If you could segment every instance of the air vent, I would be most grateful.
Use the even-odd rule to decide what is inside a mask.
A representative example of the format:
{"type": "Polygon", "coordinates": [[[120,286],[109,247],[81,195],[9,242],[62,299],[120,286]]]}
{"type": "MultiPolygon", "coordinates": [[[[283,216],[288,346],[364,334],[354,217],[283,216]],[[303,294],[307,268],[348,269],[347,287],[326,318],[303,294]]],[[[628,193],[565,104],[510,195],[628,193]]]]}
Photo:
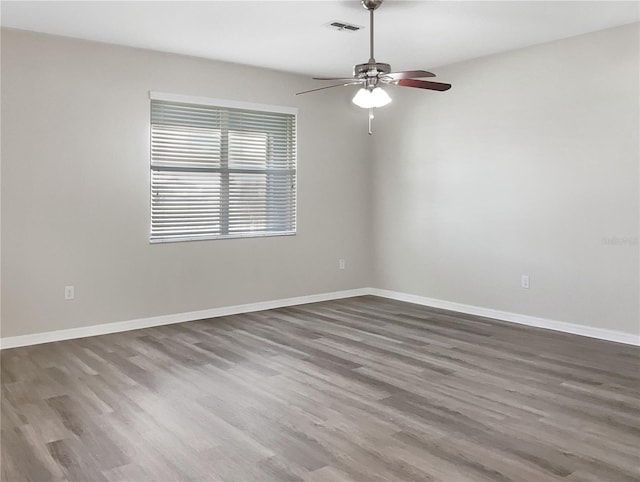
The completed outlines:
{"type": "Polygon", "coordinates": [[[351,32],[355,32],[363,28],[364,27],[352,24],[351,24],[341,21],[334,21],[326,25],[329,27],[336,30],[343,31],[351,32]]]}

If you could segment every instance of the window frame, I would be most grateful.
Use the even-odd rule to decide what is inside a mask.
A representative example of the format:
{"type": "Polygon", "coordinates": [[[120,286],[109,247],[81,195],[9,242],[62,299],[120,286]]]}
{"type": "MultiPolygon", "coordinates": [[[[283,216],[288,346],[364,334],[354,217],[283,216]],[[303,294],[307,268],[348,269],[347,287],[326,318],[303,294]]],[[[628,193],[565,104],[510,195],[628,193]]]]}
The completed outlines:
{"type": "MultiPolygon", "coordinates": [[[[298,109],[294,107],[270,105],[222,99],[149,91],[149,103],[150,109],[153,101],[166,102],[220,108],[223,115],[227,115],[229,110],[236,110],[274,114],[283,114],[293,116],[293,167],[289,169],[228,167],[230,156],[227,148],[219,167],[208,168],[153,165],[152,148],[152,131],[153,121],[150,117],[149,132],[149,174],[149,240],[151,244],[222,239],[254,238],[280,236],[293,236],[297,234],[297,196],[298,192],[297,151],[297,121],[298,109]],[[219,173],[221,178],[221,191],[219,201],[219,209],[224,213],[220,217],[220,234],[206,234],[175,236],[169,236],[153,235],[153,172],[202,172],[219,173]],[[235,173],[246,174],[265,174],[268,184],[273,181],[273,172],[279,175],[292,175],[293,197],[292,204],[293,214],[291,230],[281,231],[249,231],[229,233],[229,206],[230,196],[229,191],[231,174],[235,173]],[[222,180],[226,175],[226,191],[222,180]]],[[[227,123],[224,127],[226,132],[221,131],[222,142],[228,142],[229,136],[232,130],[227,123]]],[[[267,195],[264,202],[269,203],[271,198],[267,195]]],[[[267,136],[267,151],[270,141],[267,136]]],[[[257,130],[254,132],[259,133],[264,131],[257,130]]],[[[268,135],[268,129],[263,132],[268,135]]]]}

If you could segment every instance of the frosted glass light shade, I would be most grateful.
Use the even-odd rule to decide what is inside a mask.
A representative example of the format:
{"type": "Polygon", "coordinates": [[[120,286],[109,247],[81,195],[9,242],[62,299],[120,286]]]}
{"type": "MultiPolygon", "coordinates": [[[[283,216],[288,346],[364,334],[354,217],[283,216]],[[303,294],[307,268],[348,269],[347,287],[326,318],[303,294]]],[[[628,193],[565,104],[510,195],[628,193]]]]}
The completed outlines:
{"type": "Polygon", "coordinates": [[[371,93],[372,99],[373,97],[374,107],[382,107],[390,103],[392,100],[386,91],[379,87],[376,87],[371,93]]]}
{"type": "Polygon", "coordinates": [[[392,99],[390,97],[384,90],[379,87],[377,87],[372,90],[361,88],[352,99],[353,103],[362,108],[376,108],[381,107],[390,103],[392,99]]]}
{"type": "Polygon", "coordinates": [[[364,88],[360,88],[355,95],[352,100],[354,104],[362,108],[371,108],[371,96],[370,91],[364,88]]]}

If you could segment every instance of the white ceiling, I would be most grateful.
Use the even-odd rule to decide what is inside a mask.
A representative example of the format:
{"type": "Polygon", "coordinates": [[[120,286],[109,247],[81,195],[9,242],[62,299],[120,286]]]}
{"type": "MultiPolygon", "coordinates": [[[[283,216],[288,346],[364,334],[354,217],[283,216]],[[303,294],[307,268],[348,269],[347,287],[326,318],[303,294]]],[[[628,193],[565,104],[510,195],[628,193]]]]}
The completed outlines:
{"type": "MultiPolygon", "coordinates": [[[[1,26],[215,59],[311,75],[351,75],[352,64],[368,61],[368,13],[357,0],[286,1],[1,1],[1,26]],[[367,27],[355,33],[333,30],[326,25],[335,19],[367,27]]],[[[394,70],[429,68],[638,21],[640,4],[635,1],[418,1],[387,0],[376,12],[376,60],[391,63],[394,70]]]]}

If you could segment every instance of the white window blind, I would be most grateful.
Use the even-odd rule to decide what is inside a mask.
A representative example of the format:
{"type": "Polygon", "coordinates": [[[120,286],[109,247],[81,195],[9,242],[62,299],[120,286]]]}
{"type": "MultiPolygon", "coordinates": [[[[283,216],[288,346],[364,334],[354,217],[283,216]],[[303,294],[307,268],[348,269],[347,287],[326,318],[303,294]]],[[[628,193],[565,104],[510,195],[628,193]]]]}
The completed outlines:
{"type": "Polygon", "coordinates": [[[296,113],[265,110],[262,105],[260,110],[217,106],[203,103],[169,100],[151,97],[151,242],[160,242],[219,238],[294,234],[296,229],[296,113]]]}

